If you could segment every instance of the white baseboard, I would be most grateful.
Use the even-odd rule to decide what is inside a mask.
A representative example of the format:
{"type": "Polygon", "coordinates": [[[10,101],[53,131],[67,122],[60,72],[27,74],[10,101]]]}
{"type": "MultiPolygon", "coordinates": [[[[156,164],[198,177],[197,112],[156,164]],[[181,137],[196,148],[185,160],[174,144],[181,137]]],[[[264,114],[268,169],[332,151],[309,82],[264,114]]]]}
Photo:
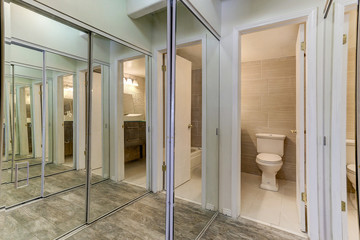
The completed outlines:
{"type": "Polygon", "coordinates": [[[232,215],[232,211],[230,209],[224,208],[223,207],[222,212],[223,214],[231,217],[232,215]]]}

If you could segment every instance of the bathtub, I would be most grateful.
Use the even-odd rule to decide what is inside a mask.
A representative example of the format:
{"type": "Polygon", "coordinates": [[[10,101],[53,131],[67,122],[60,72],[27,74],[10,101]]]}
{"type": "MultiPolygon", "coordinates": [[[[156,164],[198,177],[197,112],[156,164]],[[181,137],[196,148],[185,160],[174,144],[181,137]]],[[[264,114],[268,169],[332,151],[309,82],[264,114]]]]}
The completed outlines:
{"type": "Polygon", "coordinates": [[[191,169],[193,169],[199,166],[201,166],[202,158],[202,152],[201,148],[197,147],[191,147],[191,169]]]}

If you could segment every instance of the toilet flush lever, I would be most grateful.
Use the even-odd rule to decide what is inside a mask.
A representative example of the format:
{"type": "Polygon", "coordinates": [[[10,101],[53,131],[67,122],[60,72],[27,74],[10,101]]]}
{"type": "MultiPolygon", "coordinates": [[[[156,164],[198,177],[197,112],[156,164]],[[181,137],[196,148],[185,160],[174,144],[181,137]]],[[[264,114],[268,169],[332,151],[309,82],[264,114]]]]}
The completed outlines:
{"type": "Polygon", "coordinates": [[[297,130],[291,130],[290,129],[291,133],[296,134],[297,132],[297,130]]]}

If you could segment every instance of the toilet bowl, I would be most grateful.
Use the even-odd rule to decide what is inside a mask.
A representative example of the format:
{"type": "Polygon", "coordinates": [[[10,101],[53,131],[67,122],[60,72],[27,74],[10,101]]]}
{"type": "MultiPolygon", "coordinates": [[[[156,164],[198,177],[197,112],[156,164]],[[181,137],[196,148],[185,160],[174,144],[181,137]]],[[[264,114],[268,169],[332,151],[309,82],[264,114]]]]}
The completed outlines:
{"type": "Polygon", "coordinates": [[[262,178],[260,188],[267,190],[274,191],[278,191],[279,187],[276,178],[276,174],[281,168],[283,164],[282,157],[284,153],[284,142],[286,137],[285,135],[271,134],[256,134],[257,140],[257,150],[258,154],[256,158],[257,165],[262,172],[262,178]]]}
{"type": "Polygon", "coordinates": [[[260,153],[262,154],[258,154],[256,158],[256,162],[258,166],[262,172],[262,181],[260,187],[263,189],[274,191],[278,191],[279,188],[276,179],[276,175],[277,173],[281,168],[283,164],[282,158],[279,155],[266,153],[260,153]]]}
{"type": "Polygon", "coordinates": [[[348,164],[347,167],[347,177],[351,183],[354,189],[356,190],[356,173],[355,164],[348,164]]]}

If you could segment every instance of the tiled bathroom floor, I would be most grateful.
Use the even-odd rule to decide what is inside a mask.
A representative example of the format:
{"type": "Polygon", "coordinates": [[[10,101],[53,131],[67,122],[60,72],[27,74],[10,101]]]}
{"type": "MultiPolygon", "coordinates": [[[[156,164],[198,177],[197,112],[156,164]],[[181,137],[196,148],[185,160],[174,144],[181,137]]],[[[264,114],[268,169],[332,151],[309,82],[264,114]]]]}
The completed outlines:
{"type": "Polygon", "coordinates": [[[359,228],[357,216],[358,216],[356,206],[353,205],[356,204],[356,200],[354,194],[355,193],[348,193],[348,204],[347,202],[348,208],[348,239],[351,240],[359,240],[359,228]],[[353,201],[351,201],[351,198],[353,198],[353,201]]]}
{"type": "Polygon", "coordinates": [[[185,183],[179,186],[175,189],[175,196],[184,199],[189,200],[195,203],[201,204],[202,184],[201,173],[201,165],[198,166],[191,170],[191,179],[185,183]]]}
{"type": "Polygon", "coordinates": [[[259,186],[261,182],[261,176],[245,173],[241,173],[242,177],[241,178],[241,216],[251,219],[269,224],[299,235],[304,236],[304,234],[300,230],[298,216],[298,211],[296,201],[296,183],[292,181],[278,180],[279,188],[279,192],[274,192],[261,189],[259,186]]]}

